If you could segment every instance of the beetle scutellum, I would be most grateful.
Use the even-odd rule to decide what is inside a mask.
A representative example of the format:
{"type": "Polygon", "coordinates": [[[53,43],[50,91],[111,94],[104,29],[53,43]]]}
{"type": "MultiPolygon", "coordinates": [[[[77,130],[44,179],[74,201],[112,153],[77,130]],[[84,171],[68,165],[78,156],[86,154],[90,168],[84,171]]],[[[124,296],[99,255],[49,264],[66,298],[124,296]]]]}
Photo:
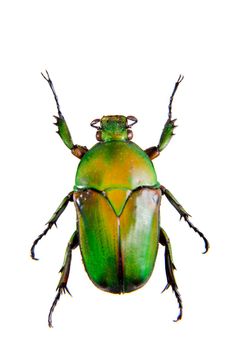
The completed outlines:
{"type": "Polygon", "coordinates": [[[173,261],[170,241],[165,231],[160,225],[160,208],[161,196],[164,195],[193,230],[205,241],[205,254],[210,246],[205,236],[189,221],[189,215],[167,188],[158,183],[155,170],[151,160],[157,157],[168,144],[172,137],[176,119],[172,119],[172,107],[173,97],[184,76],[179,76],[173,90],[168,108],[168,117],[161,135],[158,146],[150,147],[144,151],[131,140],[133,136],[131,128],[138,120],[133,116],[113,115],[104,116],[100,119],[95,119],[91,122],[91,126],[97,129],[96,137],[98,141],[89,151],[85,146],[74,145],[67,124],[61,112],[58,100],[53,84],[47,71],[47,76],[42,74],[47,81],[53,93],[56,102],[58,113],[56,117],[57,132],[67,147],[71,150],[72,154],[81,159],[77,169],[74,188],[63,200],[47,224],[47,228],[34,242],[31,249],[31,257],[35,260],[34,248],[39,241],[57,221],[69,202],[74,202],[77,216],[77,222],[76,229],[70,239],[66,249],[64,262],[60,271],[61,275],[57,288],[57,293],[49,312],[48,321],[49,326],[52,327],[52,314],[61,294],[69,291],[67,287],[71,261],[72,250],[79,246],[86,271],[90,279],[99,288],[110,293],[127,293],[142,287],[148,280],[153,270],[159,244],[165,246],[165,265],[167,280],[165,290],[171,286],[178,302],[179,312],[176,321],[182,319],[182,302],[174,275],[175,266],[173,261]]]}

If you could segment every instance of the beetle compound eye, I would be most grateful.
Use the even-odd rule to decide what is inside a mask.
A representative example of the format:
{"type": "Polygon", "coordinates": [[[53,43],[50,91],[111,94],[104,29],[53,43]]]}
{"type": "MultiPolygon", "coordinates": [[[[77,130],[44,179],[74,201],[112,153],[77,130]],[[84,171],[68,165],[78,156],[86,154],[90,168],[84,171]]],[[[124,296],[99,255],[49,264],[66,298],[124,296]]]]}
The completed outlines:
{"type": "Polygon", "coordinates": [[[127,128],[131,128],[132,126],[138,122],[137,118],[133,116],[127,116],[126,120],[127,118],[127,128]],[[131,120],[132,122],[130,125],[128,122],[128,120],[131,120]]]}
{"type": "Polygon", "coordinates": [[[129,130],[128,128],[127,133],[128,140],[131,140],[133,138],[133,134],[132,130],[129,130]]]}
{"type": "Polygon", "coordinates": [[[100,119],[97,119],[93,120],[90,124],[90,125],[98,130],[100,129],[100,126],[96,126],[96,124],[100,122],[100,119]]]}
{"type": "Polygon", "coordinates": [[[102,141],[102,133],[99,129],[96,133],[96,138],[98,141],[102,141]]]}

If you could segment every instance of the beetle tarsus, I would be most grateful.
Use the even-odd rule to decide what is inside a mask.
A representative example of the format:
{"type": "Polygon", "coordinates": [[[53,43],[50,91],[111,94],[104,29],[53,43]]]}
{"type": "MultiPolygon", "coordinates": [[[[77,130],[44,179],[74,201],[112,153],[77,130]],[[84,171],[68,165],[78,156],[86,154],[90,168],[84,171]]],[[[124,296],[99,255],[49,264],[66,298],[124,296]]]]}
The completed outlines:
{"type": "Polygon", "coordinates": [[[51,329],[53,327],[52,322],[52,315],[54,310],[56,306],[58,301],[59,301],[61,293],[62,293],[62,289],[59,289],[54,300],[49,312],[48,319],[48,324],[51,329]]]}
{"type": "Polygon", "coordinates": [[[49,228],[50,230],[53,224],[51,224],[49,223],[47,227],[43,232],[43,233],[39,235],[37,239],[34,241],[30,251],[31,255],[30,253],[32,259],[35,260],[39,260],[39,259],[35,257],[35,247],[40,240],[41,240],[43,236],[45,236],[49,230],[49,228]]]}
{"type": "Polygon", "coordinates": [[[66,294],[66,292],[71,296],[72,296],[67,286],[67,284],[69,276],[71,261],[72,255],[72,250],[76,248],[79,244],[79,237],[77,229],[71,237],[66,249],[65,255],[64,262],[61,269],[60,270],[61,276],[58,285],[56,289],[57,293],[54,300],[49,312],[48,319],[48,323],[49,327],[52,327],[52,315],[57,304],[60,298],[61,294],[66,294]]]}
{"type": "Polygon", "coordinates": [[[61,119],[64,119],[64,117],[61,111],[59,103],[57,94],[56,94],[54,86],[52,81],[47,70],[46,69],[47,78],[41,71],[41,74],[43,77],[48,83],[51,89],[56,103],[58,114],[61,119]]]}
{"type": "Polygon", "coordinates": [[[208,250],[210,245],[209,244],[208,240],[207,239],[201,231],[199,231],[199,229],[192,224],[188,218],[188,216],[187,215],[183,215],[184,220],[188,223],[189,227],[193,229],[196,233],[198,233],[200,237],[204,240],[205,248],[205,252],[204,250],[203,254],[206,254],[208,250]]]}
{"type": "Polygon", "coordinates": [[[180,75],[176,83],[175,84],[172,94],[170,98],[170,100],[168,108],[169,112],[168,113],[168,119],[171,120],[172,116],[172,105],[174,96],[179,85],[182,81],[184,78],[184,76],[180,75]]]}
{"type": "Polygon", "coordinates": [[[179,309],[180,311],[175,322],[181,320],[182,316],[183,309],[181,296],[178,290],[178,288],[173,271],[176,269],[173,261],[171,244],[168,236],[163,228],[160,228],[160,236],[159,241],[164,247],[165,245],[165,267],[167,279],[167,284],[163,290],[162,293],[166,290],[171,286],[177,300],[179,309]]]}
{"type": "Polygon", "coordinates": [[[176,288],[172,290],[174,291],[174,292],[178,303],[180,312],[179,313],[176,320],[174,320],[172,321],[176,322],[182,319],[183,311],[182,301],[181,296],[177,288],[176,288]]]}
{"type": "Polygon", "coordinates": [[[51,307],[49,312],[48,319],[48,326],[51,328],[53,328],[52,321],[52,316],[55,308],[60,298],[61,294],[66,294],[66,291],[72,298],[72,296],[67,287],[65,286],[61,286],[63,287],[57,288],[58,291],[51,307]]]}

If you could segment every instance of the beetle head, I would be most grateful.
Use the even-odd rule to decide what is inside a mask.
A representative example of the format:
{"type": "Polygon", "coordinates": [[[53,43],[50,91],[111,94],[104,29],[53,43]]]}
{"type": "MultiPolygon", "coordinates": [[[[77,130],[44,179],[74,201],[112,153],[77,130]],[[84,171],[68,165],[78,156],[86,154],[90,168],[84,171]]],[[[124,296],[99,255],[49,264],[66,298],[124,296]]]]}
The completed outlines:
{"type": "Polygon", "coordinates": [[[98,141],[102,141],[123,140],[131,140],[133,136],[133,132],[132,132],[131,128],[136,122],[137,124],[137,119],[133,116],[127,116],[127,117],[120,115],[111,115],[107,116],[103,116],[101,119],[96,119],[91,122],[91,126],[96,128],[97,130],[96,137],[98,141]],[[128,121],[132,121],[131,123],[128,121]]]}

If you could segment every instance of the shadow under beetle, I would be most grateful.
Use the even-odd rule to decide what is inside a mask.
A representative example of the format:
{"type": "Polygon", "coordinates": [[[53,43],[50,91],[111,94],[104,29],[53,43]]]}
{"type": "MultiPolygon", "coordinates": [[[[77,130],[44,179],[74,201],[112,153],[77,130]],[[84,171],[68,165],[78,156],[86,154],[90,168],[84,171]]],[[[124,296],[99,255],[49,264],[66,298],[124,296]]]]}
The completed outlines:
{"type": "Polygon", "coordinates": [[[168,108],[168,117],[161,135],[158,146],[154,146],[144,150],[131,141],[133,134],[131,128],[138,121],[134,116],[110,115],[92,121],[91,126],[97,129],[96,137],[98,141],[89,151],[85,146],[74,145],[65,119],[61,111],[52,81],[47,71],[46,76],[42,74],[48,83],[52,91],[56,102],[58,113],[55,124],[58,128],[57,132],[67,147],[71,150],[72,154],[81,159],[77,169],[74,188],[63,200],[49,221],[45,230],[34,242],[31,248],[31,257],[36,260],[34,250],[37,243],[51,229],[65,209],[69,202],[74,202],[77,216],[77,226],[67,245],[64,261],[60,271],[61,275],[57,288],[57,293],[49,312],[48,321],[49,326],[52,327],[52,314],[62,293],[69,292],[67,286],[73,249],[79,246],[86,271],[90,279],[99,288],[110,293],[127,293],[142,287],[148,280],[153,270],[159,243],[165,247],[165,267],[167,279],[165,290],[171,286],[178,302],[179,312],[176,321],[182,319],[182,302],[174,274],[175,266],[173,260],[170,241],[165,231],[160,225],[160,206],[162,194],[164,195],[193,230],[205,241],[205,254],[209,247],[209,243],[203,234],[189,220],[189,215],[168,189],[158,183],[155,170],[152,162],[168,144],[172,138],[176,119],[172,119],[172,102],[177,89],[184,77],[180,75],[173,89],[168,108]]]}

